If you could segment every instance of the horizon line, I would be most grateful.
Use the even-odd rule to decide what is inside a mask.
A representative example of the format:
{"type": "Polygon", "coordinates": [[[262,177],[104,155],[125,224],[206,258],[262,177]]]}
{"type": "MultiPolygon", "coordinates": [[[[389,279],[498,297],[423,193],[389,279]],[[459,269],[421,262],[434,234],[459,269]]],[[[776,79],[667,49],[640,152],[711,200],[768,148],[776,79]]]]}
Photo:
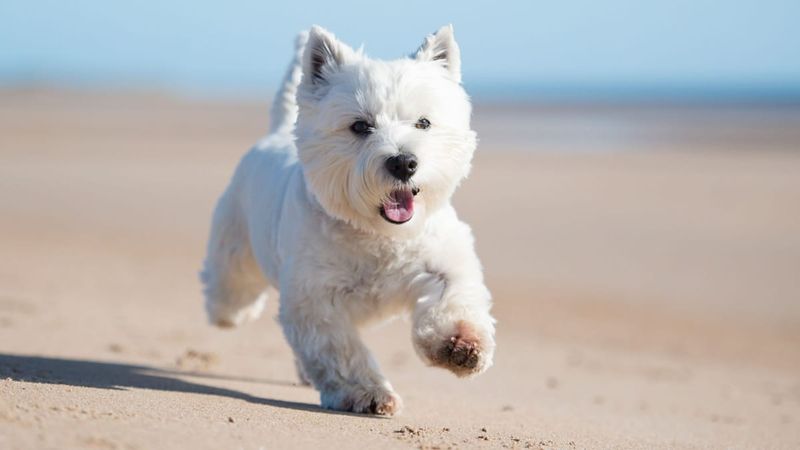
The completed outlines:
{"type": "MultiPolygon", "coordinates": [[[[463,84],[468,93],[474,100],[486,103],[498,102],[503,103],[729,103],[778,104],[800,105],[800,83],[771,84],[757,83],[648,83],[638,82],[624,83],[618,82],[592,83],[570,82],[508,82],[468,81],[463,84]]],[[[276,89],[264,89],[247,82],[233,87],[230,83],[175,83],[111,80],[100,80],[4,79],[0,78],[0,90],[11,91],[42,90],[56,90],[100,93],[107,92],[146,92],[202,99],[222,99],[241,100],[254,97],[272,98],[276,89]]]]}

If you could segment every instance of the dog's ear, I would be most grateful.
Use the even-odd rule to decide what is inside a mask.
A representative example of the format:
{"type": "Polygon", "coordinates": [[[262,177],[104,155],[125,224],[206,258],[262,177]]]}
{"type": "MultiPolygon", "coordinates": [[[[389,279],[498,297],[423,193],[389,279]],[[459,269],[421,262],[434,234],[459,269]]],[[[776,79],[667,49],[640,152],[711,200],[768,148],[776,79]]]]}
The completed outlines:
{"type": "Polygon", "coordinates": [[[435,33],[426,37],[422,44],[416,52],[414,58],[419,61],[436,61],[443,65],[448,71],[451,77],[457,82],[461,83],[461,71],[460,50],[454,38],[453,25],[446,25],[441,28],[435,33]]]}
{"type": "Polygon", "coordinates": [[[347,59],[352,57],[355,53],[352,48],[341,42],[331,33],[321,27],[314,25],[309,31],[308,36],[308,40],[305,47],[302,66],[303,70],[303,82],[311,86],[315,86],[325,84],[328,76],[339,68],[347,59]]]}

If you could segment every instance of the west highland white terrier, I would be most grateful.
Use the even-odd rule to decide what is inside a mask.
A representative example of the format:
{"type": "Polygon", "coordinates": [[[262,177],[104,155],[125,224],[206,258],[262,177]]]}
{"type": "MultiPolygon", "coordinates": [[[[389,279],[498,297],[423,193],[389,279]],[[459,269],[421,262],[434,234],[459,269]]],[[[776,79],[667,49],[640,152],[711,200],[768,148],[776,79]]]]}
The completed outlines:
{"type": "Polygon", "coordinates": [[[470,127],[471,105],[461,84],[460,53],[450,25],[429,36],[412,56],[392,61],[375,60],[343,43],[328,31],[316,26],[298,37],[296,55],[273,105],[271,132],[244,156],[216,208],[202,278],[210,322],[228,328],[260,316],[269,284],[280,293],[279,321],[295,355],[299,376],[319,390],[323,408],[392,416],[401,409],[402,402],[358,335],[360,326],[411,311],[413,346],[426,364],[448,369],[460,377],[479,374],[492,365],[495,342],[490,293],[485,286],[470,227],[459,220],[449,200],[459,184],[468,174],[477,139],[470,127]]]}

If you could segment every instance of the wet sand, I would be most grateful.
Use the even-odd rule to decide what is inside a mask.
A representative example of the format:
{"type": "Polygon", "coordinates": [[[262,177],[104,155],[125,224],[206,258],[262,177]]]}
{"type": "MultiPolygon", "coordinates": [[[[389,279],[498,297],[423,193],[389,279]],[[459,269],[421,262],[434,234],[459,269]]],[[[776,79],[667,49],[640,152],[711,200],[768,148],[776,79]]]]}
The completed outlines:
{"type": "Polygon", "coordinates": [[[475,126],[482,137],[473,172],[454,199],[462,217],[473,225],[499,322],[496,365],[478,379],[460,381],[445,371],[423,367],[411,349],[408,322],[402,319],[365,332],[365,339],[407,405],[402,415],[387,420],[319,410],[317,393],[296,383],[291,355],[275,321],[275,299],[262,319],[241,329],[222,332],[205,324],[198,276],[211,209],[239,157],[266,129],[266,102],[231,103],[177,99],[148,94],[97,94],[39,91],[0,92],[0,448],[116,449],[341,447],[346,448],[797,448],[800,444],[800,117],[796,109],[527,108],[493,105],[476,107],[475,126]]]}

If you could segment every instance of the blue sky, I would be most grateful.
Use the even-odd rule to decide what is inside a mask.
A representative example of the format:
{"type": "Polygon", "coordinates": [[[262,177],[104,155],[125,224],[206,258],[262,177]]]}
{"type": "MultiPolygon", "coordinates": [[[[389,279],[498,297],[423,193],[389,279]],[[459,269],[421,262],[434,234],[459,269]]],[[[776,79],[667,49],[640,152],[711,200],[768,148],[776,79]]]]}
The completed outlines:
{"type": "Polygon", "coordinates": [[[297,31],[317,22],[354,46],[364,43],[368,54],[379,57],[397,57],[413,51],[426,33],[453,22],[462,51],[465,83],[480,95],[510,95],[521,91],[531,95],[634,94],[680,91],[691,94],[752,92],[782,95],[800,94],[800,0],[679,0],[654,2],[629,0],[472,2],[424,1],[383,2],[333,1],[292,1],[278,7],[276,2],[237,0],[218,2],[182,0],[113,0],[3,0],[0,4],[0,86],[37,83],[85,87],[126,87],[163,89],[206,94],[273,91],[290,56],[292,40],[297,31]]]}

